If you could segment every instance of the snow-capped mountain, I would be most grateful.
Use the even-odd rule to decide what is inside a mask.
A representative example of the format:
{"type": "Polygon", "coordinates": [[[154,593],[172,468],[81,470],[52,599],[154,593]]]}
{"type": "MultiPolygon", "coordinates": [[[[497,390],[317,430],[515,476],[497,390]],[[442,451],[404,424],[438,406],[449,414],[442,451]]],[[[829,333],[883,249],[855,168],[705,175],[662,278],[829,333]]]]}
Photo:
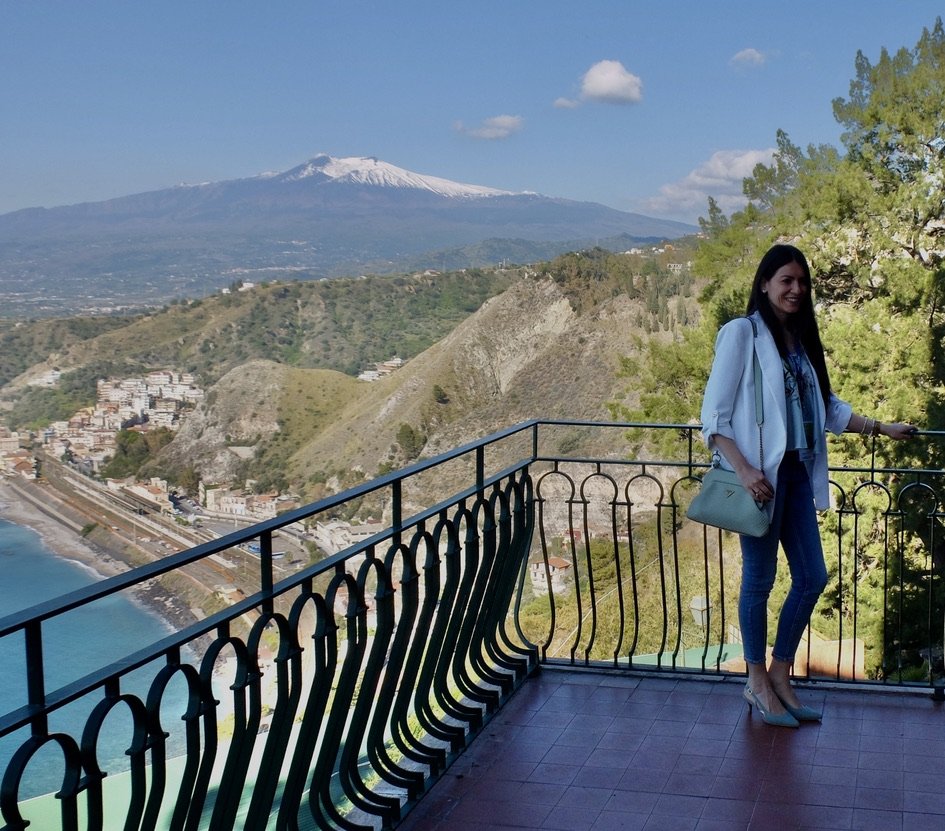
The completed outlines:
{"type": "Polygon", "coordinates": [[[38,314],[54,297],[82,298],[87,307],[151,304],[180,296],[198,296],[239,279],[310,279],[372,272],[385,273],[430,268],[460,268],[493,264],[506,260],[524,264],[611,239],[624,248],[642,242],[676,238],[697,231],[693,226],[615,210],[603,205],[500,190],[412,172],[373,158],[350,158],[321,155],[285,172],[197,185],[186,185],[98,202],[46,209],[28,209],[0,215],[0,300],[21,302],[26,285],[38,314]]]}
{"type": "Polygon", "coordinates": [[[297,181],[312,178],[326,178],[336,182],[384,187],[424,190],[441,196],[467,198],[514,195],[510,192],[482,186],[461,183],[437,177],[420,174],[401,168],[373,157],[357,157],[335,158],[328,155],[320,155],[303,164],[274,177],[286,182],[297,181]]]}

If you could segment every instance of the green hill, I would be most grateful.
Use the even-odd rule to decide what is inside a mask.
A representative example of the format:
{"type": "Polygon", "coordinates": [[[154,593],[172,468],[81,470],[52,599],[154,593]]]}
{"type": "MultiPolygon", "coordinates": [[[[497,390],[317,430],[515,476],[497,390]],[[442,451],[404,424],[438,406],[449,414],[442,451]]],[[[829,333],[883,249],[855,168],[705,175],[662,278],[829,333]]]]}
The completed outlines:
{"type": "Polygon", "coordinates": [[[566,255],[526,269],[474,271],[309,283],[276,284],[170,307],[69,343],[41,360],[4,388],[10,426],[37,427],[91,402],[98,377],[135,374],[162,367],[193,371],[207,392],[205,402],[187,419],[175,439],[139,472],[190,484],[199,476],[214,481],[256,480],[259,488],[293,489],[308,498],[455,445],[529,416],[606,418],[610,401],[624,398],[623,381],[617,376],[622,356],[638,350],[640,338],[670,339],[697,317],[691,274],[667,267],[690,256],[684,249],[644,256],[594,250],[566,255]],[[404,368],[373,384],[354,379],[357,369],[395,353],[408,360],[404,368]],[[28,379],[54,366],[64,371],[58,390],[27,388],[28,379]]]}
{"type": "Polygon", "coordinates": [[[110,317],[34,321],[0,326],[0,386],[7,413],[5,420],[13,428],[39,425],[68,415],[94,400],[95,381],[102,377],[131,375],[155,368],[170,367],[194,373],[202,385],[209,386],[232,369],[250,360],[263,359],[297,367],[330,369],[354,375],[364,367],[397,354],[409,359],[442,337],[490,297],[502,291],[521,275],[519,271],[492,269],[327,281],[280,283],[217,295],[207,299],[173,304],[152,314],[128,318],[110,317]],[[59,369],[63,374],[60,390],[23,390],[29,380],[50,369],[59,369]]]}

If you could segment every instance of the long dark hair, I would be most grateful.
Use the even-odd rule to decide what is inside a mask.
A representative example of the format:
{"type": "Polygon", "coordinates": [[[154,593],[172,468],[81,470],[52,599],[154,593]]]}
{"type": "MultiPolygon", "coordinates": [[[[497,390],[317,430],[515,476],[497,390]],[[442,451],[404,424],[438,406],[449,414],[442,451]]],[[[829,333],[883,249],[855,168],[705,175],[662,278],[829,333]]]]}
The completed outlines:
{"type": "Polygon", "coordinates": [[[782,358],[787,358],[788,353],[784,333],[788,330],[801,343],[816,374],[826,409],[829,402],[831,391],[824,353],[814,312],[810,269],[804,254],[794,246],[786,244],[777,244],[768,250],[762,258],[757,269],[748,301],[746,314],[750,315],[757,310],[771,332],[782,358]],[[808,289],[798,311],[792,315],[782,324],[772,309],[768,295],[762,289],[766,282],[771,279],[778,270],[791,262],[801,266],[808,289]]]}

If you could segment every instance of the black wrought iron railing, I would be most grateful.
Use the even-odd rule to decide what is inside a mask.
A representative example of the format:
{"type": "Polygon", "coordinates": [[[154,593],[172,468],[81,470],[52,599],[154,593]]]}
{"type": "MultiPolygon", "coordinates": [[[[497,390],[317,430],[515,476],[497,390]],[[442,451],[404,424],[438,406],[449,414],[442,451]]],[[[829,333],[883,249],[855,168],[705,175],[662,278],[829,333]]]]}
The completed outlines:
{"type": "MultiPolygon", "coordinates": [[[[743,672],[735,610],[739,576],[737,539],[686,521],[683,512],[707,460],[695,425],[609,424],[536,419],[310,505],[0,620],[0,643],[19,643],[25,682],[23,703],[0,718],[1,828],[340,829],[393,828],[529,675],[543,665],[587,666],[608,670],[721,674],[743,672]],[[254,586],[218,611],[128,655],[120,654],[83,677],[51,689],[45,649],[52,629],[74,609],[93,607],[120,593],[236,555],[251,542],[257,552],[254,586]],[[311,565],[282,569],[274,558],[274,539],[288,528],[304,535],[314,522],[380,514],[387,518],[379,531],[311,565]],[[649,459],[634,448],[672,445],[670,460],[649,459]],[[104,735],[118,733],[122,759],[109,757],[104,735]]],[[[945,590],[941,582],[941,470],[879,465],[874,444],[862,446],[870,465],[832,470],[837,507],[822,520],[831,578],[795,671],[803,677],[860,684],[911,685],[940,695],[945,590]]],[[[934,441],[942,434],[928,432],[916,441],[934,441]]]]}

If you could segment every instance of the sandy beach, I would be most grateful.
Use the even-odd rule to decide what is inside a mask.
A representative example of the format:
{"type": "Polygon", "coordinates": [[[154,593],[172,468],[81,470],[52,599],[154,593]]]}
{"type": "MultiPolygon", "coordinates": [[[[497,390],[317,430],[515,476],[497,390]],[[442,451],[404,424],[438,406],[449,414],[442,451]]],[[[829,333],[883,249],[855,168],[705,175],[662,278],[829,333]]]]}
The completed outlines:
{"type": "Polygon", "coordinates": [[[128,567],[102,548],[85,540],[78,532],[71,527],[72,523],[65,517],[60,521],[41,510],[29,500],[24,497],[18,487],[0,478],[0,518],[32,529],[38,533],[49,550],[59,556],[74,560],[91,569],[104,578],[126,571],[128,567]]]}
{"type": "MultiPolygon", "coordinates": [[[[84,538],[79,532],[88,519],[77,514],[59,501],[55,493],[29,482],[13,482],[0,478],[0,518],[32,529],[38,533],[47,549],[61,558],[75,561],[103,579],[128,571],[130,566],[121,559],[125,542],[120,540],[114,549],[108,549],[99,543],[84,538]]],[[[133,591],[133,596],[140,605],[163,620],[171,631],[182,629],[196,620],[193,610],[188,604],[168,590],[157,580],[142,584],[133,591]]],[[[108,534],[99,537],[108,539],[108,534]]]]}

